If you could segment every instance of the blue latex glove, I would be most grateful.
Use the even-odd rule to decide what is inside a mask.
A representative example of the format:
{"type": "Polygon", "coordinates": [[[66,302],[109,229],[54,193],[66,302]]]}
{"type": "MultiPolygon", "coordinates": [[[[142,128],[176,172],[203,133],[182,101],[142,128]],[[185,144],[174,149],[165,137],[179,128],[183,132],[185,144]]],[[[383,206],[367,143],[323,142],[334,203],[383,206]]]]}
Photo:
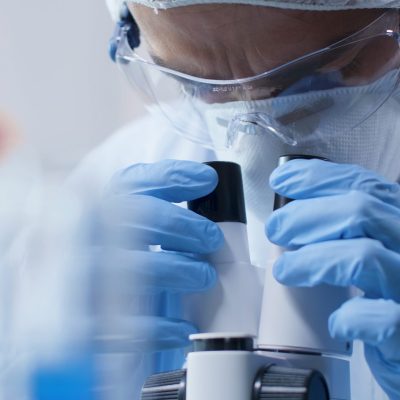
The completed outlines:
{"type": "MultiPolygon", "coordinates": [[[[204,196],[209,193],[216,187],[218,179],[217,173],[210,167],[199,163],[186,161],[167,160],[152,164],[136,164],[116,174],[107,189],[102,208],[107,229],[96,229],[104,234],[98,234],[97,243],[103,244],[101,258],[108,257],[106,281],[117,280],[118,284],[118,292],[127,294],[128,309],[116,310],[123,316],[117,316],[111,326],[112,332],[101,332],[106,337],[113,337],[115,332],[119,335],[127,332],[127,341],[128,351],[146,354],[161,352],[152,362],[147,362],[147,367],[141,366],[143,377],[156,371],[182,367],[183,358],[175,359],[173,353],[164,350],[183,348],[189,344],[188,336],[196,332],[196,328],[190,323],[181,319],[180,297],[182,293],[205,291],[216,283],[216,273],[213,267],[198,256],[216,251],[223,243],[223,234],[217,224],[175,204],[204,196]],[[151,249],[152,244],[161,246],[162,252],[151,249]]],[[[131,371],[137,376],[137,371],[131,371]]],[[[103,296],[100,290],[98,295],[103,296]]]]}
{"type": "Polygon", "coordinates": [[[400,398],[400,186],[358,166],[331,163],[319,160],[293,160],[275,170],[269,179],[272,189],[283,196],[297,200],[274,212],[267,222],[266,231],[270,241],[294,251],[285,252],[274,265],[274,275],[279,282],[289,286],[309,287],[324,283],[341,286],[355,286],[364,292],[364,296],[351,299],[330,316],[329,329],[332,336],[344,340],[360,339],[364,342],[365,356],[375,378],[392,400],[400,398]]]}

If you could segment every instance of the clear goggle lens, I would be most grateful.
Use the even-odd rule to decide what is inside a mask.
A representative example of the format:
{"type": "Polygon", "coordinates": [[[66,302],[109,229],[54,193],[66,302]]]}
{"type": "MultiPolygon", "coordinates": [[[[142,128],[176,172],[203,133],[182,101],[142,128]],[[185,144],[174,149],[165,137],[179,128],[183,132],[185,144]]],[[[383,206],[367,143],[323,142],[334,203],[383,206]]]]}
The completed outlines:
{"type": "Polygon", "coordinates": [[[299,58],[276,68],[252,77],[227,80],[218,80],[196,77],[155,64],[147,52],[145,42],[137,49],[130,49],[126,32],[122,31],[116,58],[119,65],[133,84],[146,94],[150,103],[156,105],[179,133],[192,140],[208,147],[219,149],[231,147],[239,134],[271,134],[293,147],[313,135],[323,134],[326,124],[330,124],[333,118],[343,118],[351,116],[351,128],[358,126],[382,106],[398,87],[400,58],[397,11],[388,11],[362,30],[332,45],[299,58]],[[218,136],[210,135],[210,116],[215,119],[225,133],[218,136]]]}

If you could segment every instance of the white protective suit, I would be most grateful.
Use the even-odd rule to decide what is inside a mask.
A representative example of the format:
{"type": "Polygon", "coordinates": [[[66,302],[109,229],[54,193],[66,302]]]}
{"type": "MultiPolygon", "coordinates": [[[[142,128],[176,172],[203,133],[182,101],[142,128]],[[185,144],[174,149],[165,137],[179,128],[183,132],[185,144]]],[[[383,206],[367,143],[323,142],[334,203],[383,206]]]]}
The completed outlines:
{"type": "MultiPolygon", "coordinates": [[[[125,127],[116,133],[99,147],[89,154],[71,178],[71,182],[82,190],[87,191],[90,196],[96,194],[100,195],[114,173],[118,170],[136,163],[151,163],[166,159],[174,159],[191,160],[200,162],[214,160],[217,156],[212,152],[176,134],[164,118],[155,113],[151,113],[139,120],[125,127]]],[[[356,342],[351,363],[352,400],[386,400],[387,398],[375,381],[364,359],[362,344],[356,342]]],[[[252,218],[250,213],[248,222],[250,244],[253,259],[260,260],[265,259],[267,265],[269,246],[264,231],[264,225],[252,218]]]]}

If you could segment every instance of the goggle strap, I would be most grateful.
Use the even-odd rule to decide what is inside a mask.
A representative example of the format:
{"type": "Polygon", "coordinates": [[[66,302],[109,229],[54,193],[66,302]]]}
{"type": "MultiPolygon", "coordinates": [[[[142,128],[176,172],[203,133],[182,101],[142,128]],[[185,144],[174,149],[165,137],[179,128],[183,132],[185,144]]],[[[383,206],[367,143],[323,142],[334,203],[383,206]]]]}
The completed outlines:
{"type": "Polygon", "coordinates": [[[127,37],[128,43],[132,50],[140,46],[140,32],[139,28],[128,7],[126,3],[123,3],[120,14],[120,20],[116,24],[114,31],[109,41],[109,45],[108,52],[111,59],[116,63],[116,56],[123,32],[125,32],[127,37]]]}

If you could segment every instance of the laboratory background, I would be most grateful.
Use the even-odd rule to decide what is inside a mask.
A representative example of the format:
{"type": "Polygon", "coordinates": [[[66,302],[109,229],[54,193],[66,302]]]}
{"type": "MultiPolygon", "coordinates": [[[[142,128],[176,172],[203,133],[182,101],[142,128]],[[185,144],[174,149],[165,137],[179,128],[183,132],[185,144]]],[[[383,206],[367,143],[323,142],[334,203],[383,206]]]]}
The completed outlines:
{"type": "MultiPolygon", "coordinates": [[[[246,254],[245,262],[229,259],[230,264],[258,267],[235,280],[238,294],[246,279],[251,291],[241,294],[250,305],[242,308],[243,324],[258,332],[260,315],[265,319],[265,341],[271,333],[296,348],[308,349],[308,320],[331,341],[325,319],[319,319],[319,312],[302,314],[293,306],[293,318],[274,302],[292,305],[290,296],[270,290],[271,299],[264,297],[260,284],[265,274],[250,257],[249,243],[266,259],[265,220],[257,217],[276,198],[267,181],[282,159],[300,163],[310,159],[285,159],[283,151],[291,143],[270,144],[265,136],[243,136],[250,152],[239,153],[217,161],[214,167],[199,164],[217,158],[219,154],[178,133],[173,116],[187,109],[175,107],[177,99],[168,99],[171,121],[165,118],[163,90],[154,78],[160,107],[147,114],[143,95],[131,85],[115,63],[110,60],[108,44],[115,27],[104,0],[44,0],[19,2],[0,0],[0,400],[116,400],[137,399],[145,379],[153,380],[148,371],[169,373],[172,369],[181,368],[187,354],[189,334],[197,332],[190,323],[180,323],[184,309],[180,300],[193,290],[203,291],[218,280],[214,270],[202,266],[198,276],[183,273],[199,263],[196,257],[188,257],[181,269],[158,270],[157,257],[167,257],[161,266],[180,262],[180,252],[198,254],[189,247],[180,247],[192,238],[194,230],[186,232],[172,219],[199,208],[194,200],[207,195],[206,188],[218,193],[219,168],[229,178],[236,177],[229,198],[238,198],[243,211],[232,226],[231,220],[221,221],[221,228],[199,216],[182,225],[198,228],[202,255],[235,247],[239,256],[246,254]],[[184,177],[181,192],[196,190],[196,178],[200,183],[198,197],[157,193],[158,189],[142,197],[139,189],[130,187],[131,182],[157,187],[159,179],[174,179],[182,173],[184,177]],[[171,224],[171,230],[165,228],[168,244],[143,240],[143,231],[156,232],[165,215],[171,224]],[[241,170],[249,180],[262,181],[265,186],[246,184],[254,203],[247,219],[241,170]],[[275,156],[254,157],[253,150],[276,150],[275,156]],[[306,328],[303,335],[285,325],[293,321],[306,328]],[[171,204],[187,201],[189,210],[171,204]],[[102,148],[97,147],[113,135],[114,139],[102,148]],[[283,327],[290,339],[280,335],[279,327],[283,327]],[[126,220],[132,231],[124,230],[126,220]],[[265,202],[267,187],[270,203],[265,202]],[[252,235],[247,236],[247,221],[252,235]]],[[[278,361],[303,369],[314,356],[331,375],[329,383],[340,395],[331,398],[350,399],[350,377],[361,397],[352,400],[388,400],[363,359],[350,371],[349,361],[352,348],[347,338],[334,350],[319,343],[315,353],[296,354],[278,361]],[[332,364],[325,360],[333,354],[332,364]]],[[[238,329],[209,328],[214,303],[204,308],[205,300],[193,296],[193,315],[183,315],[189,322],[199,316],[204,319],[205,337],[198,339],[201,345],[209,340],[208,332],[233,332],[238,329]]],[[[398,147],[386,143],[376,146],[375,124],[365,145],[372,154],[389,151],[388,159],[397,167],[396,157],[391,157],[398,147]]],[[[222,322],[241,323],[237,310],[245,303],[235,296],[234,302],[218,309],[222,322]]],[[[330,177],[347,161],[327,162],[323,152],[310,162],[327,168],[320,171],[330,177]]],[[[335,309],[351,296],[346,288],[330,296],[340,304],[307,300],[308,304],[335,309]]],[[[212,132],[227,131],[212,107],[190,110],[207,112],[212,132]]],[[[351,160],[364,153],[355,135],[353,148],[345,135],[339,150],[350,148],[354,152],[344,152],[351,160]]],[[[234,121],[238,115],[252,115],[253,109],[223,111],[222,116],[234,121]]],[[[392,127],[384,112],[393,117],[392,101],[377,114],[388,125],[388,138],[392,127]]],[[[397,391],[397,374],[384,370],[377,372],[397,391]]],[[[187,396],[192,400],[212,399],[202,395],[204,377],[199,373],[196,395],[187,396]]],[[[248,351],[255,354],[251,337],[232,337],[248,351]]],[[[273,257],[280,257],[288,246],[279,243],[270,250],[273,257]]],[[[201,99],[186,98],[187,92],[176,86],[190,105],[202,104],[201,99]]],[[[358,339],[353,347],[358,357],[363,355],[363,343],[358,339]]],[[[207,361],[199,370],[215,376],[207,361]]],[[[121,22],[134,29],[129,12],[121,22]]],[[[244,387],[244,383],[226,373],[225,378],[244,387]]],[[[227,266],[220,251],[214,263],[227,266]]],[[[217,387],[224,393],[227,386],[219,379],[217,387]]],[[[233,137],[241,143],[239,124],[233,137]]],[[[266,365],[263,358],[252,373],[266,365]]],[[[327,397],[327,385],[321,379],[322,390],[327,397]]],[[[363,104],[363,97],[357,95],[355,104],[363,104]]],[[[124,40],[119,40],[119,51],[124,50],[124,40]]],[[[265,268],[273,267],[269,257],[265,268]]],[[[394,188],[392,196],[399,205],[394,188]]],[[[234,385],[230,386],[231,393],[237,392],[234,385]]],[[[114,39],[124,30],[120,27],[114,39]]],[[[325,299],[325,291],[317,295],[325,299]]],[[[387,279],[389,286],[395,279],[387,279]]]]}
{"type": "Polygon", "coordinates": [[[107,43],[114,28],[105,4],[96,0],[49,1],[21,2],[0,0],[0,47],[1,51],[0,98],[0,109],[16,122],[20,134],[39,159],[46,172],[58,176],[65,176],[87,152],[122,125],[143,112],[142,105],[115,65],[109,61],[107,43]]]}
{"type": "Polygon", "coordinates": [[[0,399],[68,399],[73,400],[93,398],[87,391],[100,381],[106,386],[115,386],[108,392],[111,398],[123,398],[126,383],[124,373],[130,370],[120,359],[106,362],[112,369],[102,374],[107,378],[94,378],[88,349],[81,350],[82,344],[90,335],[87,328],[93,319],[93,312],[87,310],[89,285],[87,278],[89,263],[79,261],[84,256],[80,245],[88,242],[83,238],[87,223],[82,220],[84,200],[75,198],[64,186],[65,180],[87,154],[120,127],[144,113],[141,102],[108,55],[108,41],[115,27],[104,2],[96,0],[49,1],[45,0],[20,2],[0,0],[0,159],[2,163],[0,173],[0,316],[0,399]]]}

